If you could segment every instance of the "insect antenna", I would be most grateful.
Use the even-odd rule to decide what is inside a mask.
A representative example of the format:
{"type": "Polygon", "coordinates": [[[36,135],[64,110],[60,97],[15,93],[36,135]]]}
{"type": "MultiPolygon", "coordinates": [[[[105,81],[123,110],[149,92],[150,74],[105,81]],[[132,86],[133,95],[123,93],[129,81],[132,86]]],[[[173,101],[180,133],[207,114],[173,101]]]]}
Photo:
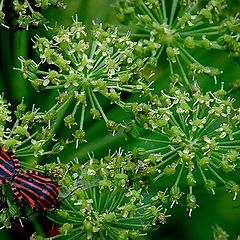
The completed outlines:
{"type": "Polygon", "coordinates": [[[62,202],[68,198],[68,197],[72,195],[72,193],[73,193],[78,189],[84,186],[80,185],[78,186],[76,186],[75,189],[71,190],[62,200],[61,198],[61,202],[62,202]]]}

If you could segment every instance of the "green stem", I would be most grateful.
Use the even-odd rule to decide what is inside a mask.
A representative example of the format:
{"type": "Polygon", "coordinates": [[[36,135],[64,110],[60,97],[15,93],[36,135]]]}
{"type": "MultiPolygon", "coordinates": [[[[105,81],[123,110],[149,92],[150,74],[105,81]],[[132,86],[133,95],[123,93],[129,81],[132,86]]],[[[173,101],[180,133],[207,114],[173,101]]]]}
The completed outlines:
{"type": "Polygon", "coordinates": [[[183,36],[197,36],[194,34],[201,35],[199,36],[204,35],[208,35],[212,33],[217,34],[219,34],[218,29],[219,31],[219,26],[213,26],[211,27],[202,28],[198,29],[189,31],[181,32],[180,35],[183,36]]]}
{"type": "Polygon", "coordinates": [[[181,147],[179,147],[179,148],[173,151],[173,150],[164,155],[168,155],[166,154],[171,155],[167,158],[163,160],[165,161],[163,161],[157,165],[155,166],[159,168],[160,166],[161,168],[161,166],[166,164],[177,156],[178,156],[178,155],[177,151],[181,149],[181,147]]]}
{"type": "MultiPolygon", "coordinates": [[[[162,45],[159,50],[156,56],[156,59],[159,59],[165,47],[166,46],[162,45]]],[[[147,61],[146,62],[147,64],[147,61]]]]}
{"type": "Polygon", "coordinates": [[[179,172],[176,180],[174,186],[178,186],[182,173],[184,166],[184,165],[183,163],[179,172]]]}
{"type": "Polygon", "coordinates": [[[198,168],[203,179],[206,185],[207,182],[207,179],[202,169],[202,168],[197,165],[198,168]]]}
{"type": "Polygon", "coordinates": [[[216,119],[211,119],[208,115],[207,118],[204,128],[200,129],[197,131],[196,132],[194,135],[194,137],[199,139],[203,137],[203,135],[211,136],[210,135],[212,134],[210,133],[215,133],[215,129],[210,132],[207,132],[207,130],[213,126],[213,124],[218,120],[216,119]]]}
{"type": "Polygon", "coordinates": [[[185,54],[183,55],[187,57],[185,58],[182,56],[184,60],[185,59],[189,59],[191,61],[186,60],[184,61],[188,64],[191,62],[197,63],[198,64],[202,66],[198,61],[194,58],[193,57],[188,51],[179,44],[178,45],[179,49],[181,50],[182,54],[185,54]]]}
{"type": "Polygon", "coordinates": [[[86,240],[87,238],[86,233],[83,233],[81,230],[83,229],[78,229],[79,232],[73,234],[73,236],[69,238],[69,237],[66,239],[71,240],[86,240]]]}
{"type": "Polygon", "coordinates": [[[95,102],[94,104],[93,97],[92,96],[90,87],[88,87],[87,90],[88,95],[92,108],[96,109],[95,102]]]}
{"type": "MultiPolygon", "coordinates": [[[[172,123],[172,125],[178,126],[182,133],[185,135],[185,127],[183,121],[182,123],[182,119],[180,119],[181,125],[182,125],[181,127],[179,123],[173,115],[172,113],[170,116],[170,123],[172,123]]],[[[169,135],[171,136],[171,132],[169,135]]]]}
{"type": "MultiPolygon", "coordinates": [[[[131,229],[141,229],[142,227],[141,221],[139,224],[138,224],[122,222],[122,223],[120,222],[115,223],[117,224],[111,223],[111,226],[120,228],[131,229]]],[[[139,220],[141,220],[140,218],[139,220]]],[[[125,220],[126,222],[126,219],[125,220]]]]}
{"type": "Polygon", "coordinates": [[[170,18],[169,23],[169,27],[170,29],[173,21],[174,15],[175,17],[176,9],[178,4],[178,0],[173,0],[173,2],[171,8],[170,18]]]}
{"type": "Polygon", "coordinates": [[[224,149],[235,149],[233,148],[239,149],[239,145],[235,146],[230,146],[218,145],[219,148],[224,149]]]}
{"type": "Polygon", "coordinates": [[[20,155],[17,155],[22,153],[20,152],[25,152],[29,150],[31,147],[31,145],[28,145],[28,146],[21,148],[17,150],[16,150],[15,154],[18,156],[20,155]]]}
{"type": "Polygon", "coordinates": [[[187,32],[187,36],[196,36],[194,37],[203,36],[208,36],[217,35],[220,33],[216,31],[216,32],[201,33],[195,33],[187,32]]]}
{"type": "Polygon", "coordinates": [[[97,48],[97,46],[96,41],[93,41],[91,46],[91,50],[89,55],[89,59],[93,59],[96,57],[94,56],[97,48]]]}
{"type": "MultiPolygon", "coordinates": [[[[44,238],[44,240],[53,240],[58,239],[63,236],[59,234],[60,235],[56,235],[48,238],[44,238]]],[[[50,218],[50,220],[51,220],[51,219],[50,218]]]]}
{"type": "Polygon", "coordinates": [[[180,68],[181,74],[182,72],[183,80],[184,80],[187,87],[192,91],[192,86],[189,82],[188,77],[187,77],[182,65],[180,60],[179,59],[177,55],[176,58],[178,64],[180,68]]]}
{"type": "Polygon", "coordinates": [[[2,11],[3,5],[3,1],[5,0],[1,0],[0,5],[0,11],[2,11]]]}
{"type": "MultiPolygon", "coordinates": [[[[17,156],[20,157],[25,157],[34,156],[34,153],[27,153],[23,154],[25,153],[21,154],[18,153],[17,156]]],[[[48,151],[43,153],[39,156],[52,155],[52,151],[48,151]]]]}
{"type": "Polygon", "coordinates": [[[48,86],[44,88],[48,90],[56,89],[60,89],[65,88],[65,84],[61,84],[63,85],[58,85],[48,86]]]}
{"type": "Polygon", "coordinates": [[[131,33],[131,37],[142,39],[145,39],[149,37],[149,34],[137,33],[131,33]]]}
{"type": "Polygon", "coordinates": [[[115,89],[126,92],[132,93],[133,92],[133,88],[137,86],[131,85],[125,86],[129,88],[119,87],[118,83],[112,83],[116,85],[117,86],[111,85],[112,84],[108,82],[108,85],[110,86],[106,86],[110,89],[115,89]]]}
{"type": "MultiPolygon", "coordinates": [[[[25,144],[29,141],[35,136],[39,133],[37,132],[34,133],[26,139],[23,141],[22,141],[20,146],[24,145],[25,144]]],[[[20,151],[20,150],[19,149],[19,151],[20,151]]]]}
{"type": "Polygon", "coordinates": [[[86,106],[83,102],[81,111],[80,122],[79,129],[82,130],[83,128],[85,113],[86,106]]]}
{"type": "Polygon", "coordinates": [[[11,138],[11,137],[13,133],[16,128],[17,124],[18,126],[19,120],[17,119],[14,124],[11,130],[9,136],[8,134],[8,139],[11,138]]]}
{"type": "Polygon", "coordinates": [[[74,117],[78,108],[78,107],[80,103],[81,102],[76,102],[76,103],[72,112],[72,116],[74,117]]]}
{"type": "Polygon", "coordinates": [[[189,194],[192,194],[193,192],[193,187],[191,186],[189,186],[189,194]]]}
{"type": "Polygon", "coordinates": [[[225,186],[226,182],[224,179],[220,177],[220,175],[216,172],[215,171],[212,167],[208,165],[208,169],[215,175],[213,176],[217,176],[215,177],[220,180],[225,186]]]}
{"type": "Polygon", "coordinates": [[[171,75],[173,75],[174,74],[172,61],[170,60],[168,60],[170,71],[171,75]]]}
{"type": "Polygon", "coordinates": [[[161,143],[170,144],[171,142],[170,141],[166,141],[155,139],[146,138],[142,137],[137,138],[144,141],[153,142],[161,143]]]}
{"type": "Polygon", "coordinates": [[[233,135],[236,135],[240,133],[240,130],[233,132],[233,135]]]}
{"type": "Polygon", "coordinates": [[[170,148],[168,147],[170,146],[165,146],[163,147],[156,148],[154,149],[146,150],[145,153],[146,154],[160,152],[162,150],[170,148]]]}
{"type": "MultiPolygon", "coordinates": [[[[135,29],[137,33],[138,32],[146,32],[146,34],[148,34],[147,38],[148,37],[149,37],[152,30],[148,28],[147,29],[145,24],[141,24],[141,21],[140,23],[137,21],[136,20],[134,24],[131,24],[131,27],[135,29]]],[[[121,35],[123,36],[127,35],[125,34],[125,33],[121,35]]]]}
{"type": "Polygon", "coordinates": [[[92,97],[95,102],[95,103],[101,114],[105,122],[109,121],[108,120],[99,102],[97,98],[92,90],[93,89],[89,89],[89,91],[92,97]]]}
{"type": "Polygon", "coordinates": [[[162,5],[163,19],[165,25],[167,25],[167,16],[166,9],[165,0],[161,0],[162,5]]]}
{"type": "Polygon", "coordinates": [[[151,17],[151,18],[154,22],[158,22],[158,21],[152,13],[145,4],[144,1],[141,1],[144,12],[144,13],[150,17],[151,17]]]}
{"type": "Polygon", "coordinates": [[[230,140],[226,141],[219,141],[218,143],[222,145],[217,145],[221,147],[221,146],[235,144],[240,144],[240,140],[230,140]]]}
{"type": "Polygon", "coordinates": [[[163,176],[164,176],[164,172],[161,172],[160,174],[156,176],[153,180],[153,182],[155,182],[163,176]]]}
{"type": "Polygon", "coordinates": [[[111,204],[108,209],[109,209],[109,212],[114,211],[117,207],[119,205],[122,203],[125,196],[122,190],[120,193],[122,195],[118,196],[120,195],[115,195],[114,197],[114,201],[111,202],[111,204]],[[117,200],[116,198],[117,196],[117,200]]]}
{"type": "Polygon", "coordinates": [[[27,0],[24,2],[28,4],[27,5],[29,9],[31,12],[32,13],[34,13],[34,11],[30,4],[29,4],[28,0],[27,0]]]}
{"type": "Polygon", "coordinates": [[[93,200],[93,208],[96,209],[97,209],[97,202],[96,193],[95,189],[94,191],[95,187],[91,187],[89,182],[88,184],[88,190],[87,188],[88,192],[87,190],[86,193],[88,196],[88,198],[93,200]],[[90,194],[87,194],[88,193],[90,194]]]}

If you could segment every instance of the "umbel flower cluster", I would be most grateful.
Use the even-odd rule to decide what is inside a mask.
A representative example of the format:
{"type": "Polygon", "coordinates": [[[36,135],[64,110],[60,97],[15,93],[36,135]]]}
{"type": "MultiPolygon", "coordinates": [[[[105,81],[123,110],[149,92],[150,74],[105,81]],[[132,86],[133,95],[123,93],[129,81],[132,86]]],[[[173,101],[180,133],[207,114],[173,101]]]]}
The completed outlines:
{"type": "Polygon", "coordinates": [[[58,114],[67,105],[69,110],[65,112],[64,123],[69,129],[73,129],[73,135],[77,147],[79,142],[86,142],[85,137],[84,124],[85,116],[89,113],[93,119],[98,119],[102,118],[105,122],[107,128],[114,134],[118,128],[117,123],[108,119],[101,106],[101,102],[98,99],[100,95],[109,98],[112,104],[116,104],[121,105],[121,93],[124,92],[146,94],[149,90],[143,78],[142,67],[145,61],[136,57],[135,48],[136,43],[132,42],[129,38],[128,34],[121,37],[118,36],[117,29],[113,30],[109,29],[103,30],[101,26],[94,25],[89,34],[86,33],[84,25],[76,19],[68,29],[63,27],[56,30],[51,40],[44,37],[37,36],[34,41],[34,47],[39,55],[40,61],[37,63],[30,59],[28,60],[21,58],[22,67],[21,70],[25,78],[30,81],[37,91],[44,90],[55,90],[57,93],[56,102],[48,112],[53,116],[58,114]]]}
{"type": "Polygon", "coordinates": [[[127,134],[144,141],[147,147],[138,149],[138,153],[143,160],[143,166],[149,170],[147,174],[143,171],[144,175],[154,179],[154,181],[169,182],[169,177],[173,181],[173,185],[170,189],[170,197],[171,207],[184,195],[180,189],[180,185],[188,186],[189,190],[187,197],[187,208],[190,210],[197,208],[196,199],[193,193],[194,187],[204,185],[206,190],[213,194],[218,183],[225,186],[227,191],[232,193],[234,201],[237,197],[240,190],[240,185],[233,181],[234,177],[234,173],[239,164],[240,157],[239,153],[240,133],[239,129],[240,119],[240,113],[239,108],[234,108],[234,99],[230,98],[222,88],[215,92],[210,92],[202,93],[199,87],[195,87],[195,91],[191,93],[187,92],[173,84],[168,91],[163,91],[158,95],[153,95],[148,104],[142,103],[127,103],[126,108],[131,109],[137,126],[131,128],[127,130],[127,134]]]}
{"type": "Polygon", "coordinates": [[[82,165],[76,160],[68,165],[68,171],[62,181],[63,184],[62,191],[63,196],[68,196],[70,191],[70,198],[66,197],[62,204],[62,208],[53,213],[48,215],[53,221],[61,225],[59,235],[54,238],[65,239],[69,238],[78,240],[81,239],[95,239],[99,238],[106,239],[139,239],[139,237],[146,235],[146,231],[152,229],[160,224],[165,223],[167,217],[166,212],[158,202],[149,201],[147,193],[142,186],[144,183],[138,178],[136,170],[138,163],[132,161],[132,155],[128,154],[124,155],[122,149],[99,160],[92,157],[84,164],[82,165]]]}
{"type": "Polygon", "coordinates": [[[194,79],[199,78],[199,75],[205,75],[216,78],[222,71],[213,66],[206,66],[193,55],[196,50],[227,50],[233,57],[239,57],[240,50],[239,45],[239,19],[238,15],[229,17],[224,15],[224,10],[227,6],[225,0],[217,0],[205,1],[180,1],[174,0],[169,3],[167,1],[149,0],[145,1],[141,0],[134,1],[118,0],[116,6],[116,10],[118,14],[118,18],[121,23],[130,25],[135,29],[136,33],[131,36],[138,40],[138,52],[144,57],[148,56],[149,58],[146,64],[153,65],[157,65],[166,54],[171,74],[178,73],[188,85],[188,74],[194,79]],[[188,70],[186,73],[186,66],[188,70]]]}
{"type": "Polygon", "coordinates": [[[2,25],[8,28],[10,27],[13,28],[29,29],[29,27],[34,27],[47,23],[47,22],[46,18],[39,12],[43,9],[45,9],[50,6],[54,6],[58,7],[63,6],[62,0],[37,0],[33,1],[29,0],[1,0],[0,3],[0,25],[2,25]],[[16,18],[16,23],[12,20],[16,18]]]}

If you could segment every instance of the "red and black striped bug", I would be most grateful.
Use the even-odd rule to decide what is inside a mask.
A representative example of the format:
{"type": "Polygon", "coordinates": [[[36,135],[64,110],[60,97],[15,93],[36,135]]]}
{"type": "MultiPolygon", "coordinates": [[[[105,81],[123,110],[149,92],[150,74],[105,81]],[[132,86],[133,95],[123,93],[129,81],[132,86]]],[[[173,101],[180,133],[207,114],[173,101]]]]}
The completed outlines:
{"type": "Polygon", "coordinates": [[[19,171],[19,162],[15,155],[11,152],[7,152],[3,150],[4,149],[0,147],[0,184],[3,184],[9,182],[7,181],[12,181],[12,180],[14,177],[19,171]]]}
{"type": "Polygon", "coordinates": [[[59,188],[57,182],[52,181],[51,179],[36,171],[26,170],[26,171],[18,173],[14,178],[12,182],[12,186],[13,192],[17,197],[21,201],[26,204],[30,205],[34,210],[39,211],[46,211],[51,208],[58,208],[60,204],[58,197],[59,188]]]}
{"type": "Polygon", "coordinates": [[[19,167],[20,165],[18,160],[15,155],[11,152],[7,152],[0,148],[0,184],[4,184],[11,181],[11,186],[14,194],[19,200],[26,204],[30,205],[34,210],[39,211],[46,211],[51,208],[58,208],[60,204],[58,198],[58,194],[59,188],[57,182],[52,181],[51,179],[36,171],[28,170],[20,172],[19,167]]]}

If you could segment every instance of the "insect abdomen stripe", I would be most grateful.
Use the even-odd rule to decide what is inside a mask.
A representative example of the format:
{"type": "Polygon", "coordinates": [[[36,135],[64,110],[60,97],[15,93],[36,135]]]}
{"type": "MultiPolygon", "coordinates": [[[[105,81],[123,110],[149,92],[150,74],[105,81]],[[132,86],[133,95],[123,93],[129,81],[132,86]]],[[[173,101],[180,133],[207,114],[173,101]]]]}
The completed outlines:
{"type": "Polygon", "coordinates": [[[18,185],[18,188],[21,188],[21,186],[25,187],[29,189],[32,189],[35,193],[36,191],[39,196],[43,195],[50,198],[54,199],[54,197],[50,194],[53,192],[55,196],[55,192],[51,191],[52,189],[45,185],[45,184],[37,182],[29,182],[29,178],[25,177],[24,175],[20,173],[15,178],[13,182],[13,185],[18,185]],[[44,191],[45,190],[47,191],[44,191]]]}
{"type": "Polygon", "coordinates": [[[35,204],[36,202],[40,204],[43,209],[46,208],[52,207],[51,200],[45,198],[49,196],[45,195],[44,198],[42,198],[40,197],[44,195],[43,194],[39,195],[39,193],[35,192],[34,189],[28,189],[27,187],[23,186],[20,184],[15,184],[16,189],[18,190],[20,194],[24,195],[24,196],[29,203],[33,206],[36,207],[35,204]]]}
{"type": "Polygon", "coordinates": [[[57,183],[53,182],[50,178],[42,177],[40,178],[39,174],[36,172],[32,172],[31,174],[28,172],[24,172],[23,174],[19,174],[21,175],[21,179],[24,179],[28,185],[29,184],[32,182],[29,182],[29,178],[32,179],[33,179],[34,183],[32,181],[33,186],[38,186],[41,191],[43,190],[47,191],[50,195],[57,196],[58,194],[58,188],[57,183]]]}
{"type": "Polygon", "coordinates": [[[6,182],[12,178],[15,174],[17,172],[19,172],[19,164],[18,160],[13,153],[9,152],[10,153],[5,152],[1,147],[0,150],[0,174],[1,182],[6,182]]]}
{"type": "Polygon", "coordinates": [[[59,190],[58,183],[53,181],[49,178],[36,171],[28,170],[20,173],[19,167],[20,165],[18,160],[15,155],[11,152],[7,152],[2,148],[0,146],[0,185],[9,181],[11,182],[12,188],[14,194],[20,201],[24,202],[37,210],[43,210],[45,211],[52,207],[58,207],[60,203],[58,199],[58,192],[59,190]]]}

